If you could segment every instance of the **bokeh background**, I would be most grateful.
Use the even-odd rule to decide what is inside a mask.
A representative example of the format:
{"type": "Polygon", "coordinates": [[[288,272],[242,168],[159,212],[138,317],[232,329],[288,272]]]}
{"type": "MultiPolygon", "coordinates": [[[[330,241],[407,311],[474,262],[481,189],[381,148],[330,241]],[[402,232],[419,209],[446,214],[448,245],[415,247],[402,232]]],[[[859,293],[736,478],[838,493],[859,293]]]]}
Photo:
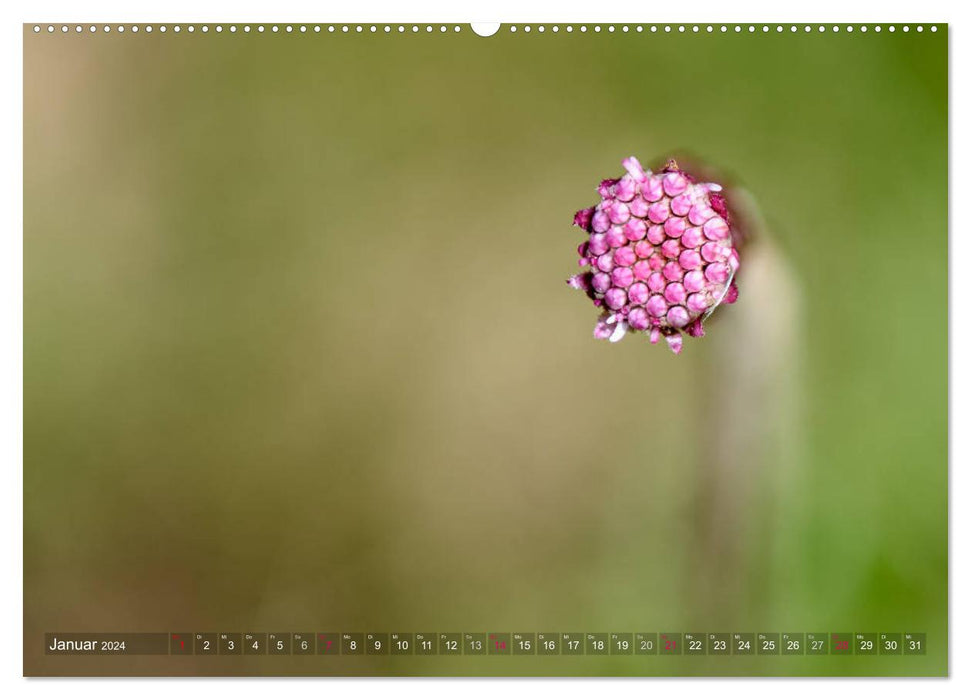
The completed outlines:
{"type": "Polygon", "coordinates": [[[509,31],[481,39],[463,25],[460,32],[214,33],[24,34],[25,674],[919,675],[947,673],[947,31],[678,33],[509,31]],[[720,310],[705,339],[688,341],[680,358],[635,336],[613,347],[590,337],[596,311],[563,281],[576,266],[573,211],[593,203],[599,178],[618,175],[627,154],[652,163],[686,149],[750,192],[758,234],[743,258],[738,305],[720,310]],[[926,657],[63,658],[42,655],[43,631],[617,632],[927,632],[926,657]]]}

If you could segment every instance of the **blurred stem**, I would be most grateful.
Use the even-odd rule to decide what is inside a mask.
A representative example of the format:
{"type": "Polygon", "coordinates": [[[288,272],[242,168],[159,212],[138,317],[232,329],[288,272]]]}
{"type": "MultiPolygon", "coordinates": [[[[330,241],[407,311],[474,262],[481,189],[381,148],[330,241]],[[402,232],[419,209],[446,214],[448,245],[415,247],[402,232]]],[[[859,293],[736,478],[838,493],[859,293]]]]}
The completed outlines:
{"type": "Polygon", "coordinates": [[[757,622],[753,615],[767,615],[773,604],[763,598],[769,591],[779,543],[784,542],[779,513],[795,500],[787,497],[799,479],[803,439],[799,405],[804,391],[801,384],[802,312],[798,284],[784,255],[774,244],[751,199],[742,194],[741,203],[753,234],[743,251],[738,304],[718,310],[722,316],[711,328],[704,382],[707,391],[705,424],[712,427],[703,445],[695,514],[697,544],[689,573],[699,625],[726,625],[725,631],[748,629],[757,622]]]}

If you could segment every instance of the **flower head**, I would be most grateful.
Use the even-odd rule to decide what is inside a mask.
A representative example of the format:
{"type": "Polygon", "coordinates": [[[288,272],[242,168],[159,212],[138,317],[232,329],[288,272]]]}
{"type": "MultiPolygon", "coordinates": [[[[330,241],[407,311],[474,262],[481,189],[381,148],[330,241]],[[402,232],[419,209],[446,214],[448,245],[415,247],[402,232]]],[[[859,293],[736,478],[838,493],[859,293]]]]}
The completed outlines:
{"type": "Polygon", "coordinates": [[[683,332],[696,337],[704,335],[703,323],[721,303],[734,303],[738,294],[735,278],[739,267],[738,241],[720,184],[698,182],[670,159],[658,174],[644,169],[635,157],[622,161],[627,172],[619,179],[604,179],[597,189],[602,200],[595,206],[576,212],[574,223],[590,235],[579,247],[579,265],[586,269],[567,280],[570,286],[585,291],[601,314],[594,328],[594,337],[616,342],[629,332],[644,332],[654,344],[663,336],[676,355],[682,350],[683,332]]]}

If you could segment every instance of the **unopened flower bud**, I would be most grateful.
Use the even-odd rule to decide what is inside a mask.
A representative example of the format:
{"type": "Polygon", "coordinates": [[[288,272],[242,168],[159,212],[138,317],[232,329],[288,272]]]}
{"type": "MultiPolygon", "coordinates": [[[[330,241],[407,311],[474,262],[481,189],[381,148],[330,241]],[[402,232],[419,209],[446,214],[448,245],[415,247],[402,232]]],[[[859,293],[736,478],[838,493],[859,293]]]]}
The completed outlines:
{"type": "Polygon", "coordinates": [[[597,189],[601,201],[594,206],[576,212],[573,223],[586,233],[587,239],[578,249],[581,266],[589,269],[569,279],[570,286],[585,292],[602,311],[594,330],[594,337],[618,341],[629,331],[646,333],[653,344],[663,337],[673,352],[680,353],[683,343],[682,331],[695,338],[704,335],[703,322],[721,303],[734,303],[738,294],[736,279],[739,267],[738,240],[721,186],[698,181],[671,160],[658,174],[643,168],[635,157],[622,161],[627,174],[617,179],[604,179],[597,189]]]}

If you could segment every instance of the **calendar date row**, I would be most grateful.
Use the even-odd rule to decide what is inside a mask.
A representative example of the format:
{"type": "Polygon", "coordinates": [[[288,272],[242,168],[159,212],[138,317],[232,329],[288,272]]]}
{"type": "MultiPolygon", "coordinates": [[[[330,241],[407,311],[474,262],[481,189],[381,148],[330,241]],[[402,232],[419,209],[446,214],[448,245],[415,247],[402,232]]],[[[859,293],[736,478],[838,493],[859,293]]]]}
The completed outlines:
{"type": "Polygon", "coordinates": [[[926,634],[911,632],[815,632],[762,632],[705,633],[697,632],[511,632],[388,632],[280,632],[276,633],[176,632],[119,634],[50,633],[45,635],[45,653],[51,655],[123,655],[146,654],[229,656],[290,656],[309,655],[332,656],[619,656],[627,655],[662,656],[863,656],[926,655],[926,634]]]}

